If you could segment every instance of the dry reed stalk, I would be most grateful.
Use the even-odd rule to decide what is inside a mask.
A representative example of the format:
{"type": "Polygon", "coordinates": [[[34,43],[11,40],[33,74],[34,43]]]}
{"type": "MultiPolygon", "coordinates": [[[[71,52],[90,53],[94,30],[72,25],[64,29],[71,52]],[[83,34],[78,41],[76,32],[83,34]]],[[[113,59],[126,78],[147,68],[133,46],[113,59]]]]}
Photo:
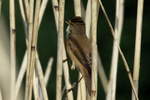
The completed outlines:
{"type": "MultiPolygon", "coordinates": [[[[24,76],[26,70],[26,66],[27,66],[27,52],[25,54],[23,61],[22,62],[21,68],[19,72],[18,77],[16,82],[16,97],[17,97],[23,79],[23,76],[24,76]]],[[[49,77],[48,75],[50,75],[50,72],[49,71],[47,71],[48,69],[46,71],[44,80],[45,80],[45,84],[43,88],[45,88],[47,84],[47,80],[45,80],[46,79],[49,77]]],[[[41,68],[40,62],[39,59],[37,57],[38,60],[37,63],[39,64],[37,66],[36,68],[37,69],[38,66],[38,70],[43,70],[41,68]]],[[[50,60],[50,63],[49,66],[51,66],[52,60],[50,60]]],[[[34,89],[34,92],[37,92],[37,91],[35,91],[36,89],[34,89]]],[[[38,84],[35,82],[34,84],[38,84]]],[[[36,74],[37,74],[37,71],[36,71],[36,74]]],[[[43,77],[43,75],[41,75],[43,77]]],[[[41,80],[43,80],[43,78],[41,80]]],[[[37,54],[38,55],[38,54],[37,54]]],[[[42,73],[42,72],[41,72],[42,73]]],[[[34,87],[35,88],[35,87],[34,87]]]]}
{"type": "MultiPolygon", "coordinates": [[[[43,91],[43,88],[41,88],[40,89],[40,84],[41,80],[40,83],[37,79],[38,77],[40,81],[40,76],[39,78],[38,73],[40,71],[37,70],[38,68],[37,67],[41,65],[36,64],[38,63],[35,57],[37,53],[36,54],[36,49],[37,39],[39,27],[40,26],[39,23],[39,15],[41,3],[41,0],[37,0],[39,1],[36,1],[35,6],[35,11],[34,9],[35,14],[33,20],[34,20],[33,25],[33,29],[32,42],[32,46],[35,48],[33,52],[31,49],[31,56],[33,53],[33,57],[31,57],[31,61],[35,64],[32,65],[34,66],[32,67],[37,66],[36,69],[36,70],[34,68],[31,70],[34,70],[30,73],[34,72],[34,76],[32,76],[33,74],[30,76],[34,78],[32,79],[37,78],[35,79],[37,80],[33,81],[32,85],[33,84],[35,83],[36,85],[34,89],[34,92],[35,96],[34,94],[35,97],[33,98],[37,99],[37,98],[41,100],[43,100],[44,99],[40,91],[42,91],[42,92],[44,96],[45,98],[45,100],[48,100],[48,96],[46,95],[44,95],[45,93],[44,94],[45,90],[45,87],[43,91]]],[[[42,87],[42,84],[41,86],[42,87]]]]}
{"type": "MultiPolygon", "coordinates": [[[[68,63],[66,62],[64,63],[63,64],[63,69],[65,81],[66,89],[68,89],[72,88],[71,84],[70,83],[69,74],[68,63]]],[[[59,8],[58,3],[58,1],[56,0],[52,0],[53,11],[54,13],[55,20],[57,32],[58,32],[58,27],[59,13],[58,6],[59,8]]],[[[68,93],[67,92],[67,96],[68,100],[73,100],[73,95],[72,91],[68,93]]],[[[64,43],[63,44],[63,59],[66,59],[67,58],[65,50],[64,43]]]]}
{"type": "MultiPolygon", "coordinates": [[[[86,13],[82,3],[81,1],[81,13],[82,11],[81,15],[84,20],[86,24],[85,23],[86,27],[86,34],[90,39],[91,27],[90,29],[91,21],[91,15],[90,17],[91,13],[91,3],[90,2],[92,1],[89,0],[87,4],[86,13]]],[[[107,93],[107,85],[108,81],[107,83],[107,78],[104,70],[103,67],[100,56],[98,56],[98,67],[99,65],[98,70],[98,74],[104,88],[105,93],[107,93]]],[[[97,14],[99,11],[99,7],[100,7],[98,3],[97,10],[97,14]]],[[[76,0],[74,1],[78,2],[76,0]]],[[[77,12],[76,10],[75,12],[77,12]]],[[[82,87],[84,87],[83,85],[82,87]]],[[[98,16],[97,17],[98,19],[98,16]]]]}
{"type": "Polygon", "coordinates": [[[64,22],[64,12],[65,0],[61,0],[60,2],[59,0],[59,19],[58,24],[59,22],[58,29],[58,37],[57,52],[57,67],[56,80],[57,84],[56,82],[56,100],[61,100],[62,98],[62,88],[61,90],[62,86],[62,68],[63,62],[62,64],[63,58],[63,54],[62,56],[63,52],[63,36],[64,22]]]}
{"type": "Polygon", "coordinates": [[[26,19],[29,20],[30,14],[29,10],[30,8],[29,1],[27,0],[22,0],[22,1],[25,6],[24,9],[25,7],[24,11],[25,10],[26,19]]]}
{"type": "Polygon", "coordinates": [[[79,89],[81,89],[81,85],[78,86],[77,96],[77,100],[82,100],[80,94],[81,94],[81,90],[79,89]]]}
{"type": "Polygon", "coordinates": [[[16,93],[15,92],[17,98],[19,91],[19,90],[21,86],[22,81],[27,68],[26,69],[27,63],[27,52],[25,52],[25,55],[22,62],[21,67],[21,68],[17,77],[15,89],[17,90],[15,91],[16,93]]]}
{"type": "MultiPolygon", "coordinates": [[[[84,79],[82,79],[78,84],[77,98],[77,100],[87,100],[86,94],[87,96],[86,92],[86,88],[84,79]]],[[[79,74],[79,78],[80,80],[82,76],[80,72],[79,74]]]]}
{"type": "MultiPolygon", "coordinates": [[[[36,17],[35,18],[34,25],[38,25],[36,26],[35,27],[35,31],[37,34],[42,20],[45,9],[48,2],[48,0],[45,0],[41,2],[41,1],[40,0],[37,2],[37,6],[35,12],[35,16],[38,16],[36,17]],[[41,6],[40,4],[41,3],[41,6]]],[[[48,100],[48,97],[46,89],[46,85],[47,81],[45,84],[45,79],[43,75],[43,73],[40,62],[38,57],[38,53],[36,51],[36,59],[37,63],[36,66],[37,64],[36,70],[39,80],[41,88],[41,91],[43,95],[43,99],[46,100],[48,100]]],[[[35,35],[35,44],[37,44],[37,35],[35,35]]],[[[49,72],[47,72],[47,75],[49,75],[49,72]]],[[[48,78],[49,78],[49,76],[45,76],[48,78]]]]}
{"type": "MultiPolygon", "coordinates": [[[[39,14],[39,23],[38,23],[40,26],[44,13],[44,12],[47,6],[48,2],[48,0],[42,0],[40,9],[39,14]]],[[[39,27],[38,26],[38,28],[39,28],[39,27]]]]}
{"type": "MultiPolygon", "coordinates": [[[[67,90],[73,87],[71,85],[70,83],[69,72],[68,63],[66,62],[63,63],[63,68],[64,76],[66,87],[67,90]]],[[[67,94],[67,99],[69,100],[73,100],[73,92],[72,91],[68,93],[67,94]]],[[[63,43],[63,59],[66,59],[67,58],[64,45],[63,43]]]]}
{"type": "Polygon", "coordinates": [[[82,0],[81,1],[81,15],[85,23],[85,13],[86,13],[82,0]]]}
{"type": "Polygon", "coordinates": [[[28,45],[28,37],[29,39],[28,34],[28,26],[27,28],[28,16],[27,18],[29,11],[28,13],[27,9],[25,9],[24,5],[26,4],[22,1],[24,0],[19,0],[19,5],[21,14],[23,21],[24,28],[26,37],[26,45],[28,45]]]}
{"type": "Polygon", "coordinates": [[[92,47],[92,84],[91,89],[92,87],[91,91],[92,89],[91,93],[92,92],[91,96],[91,100],[97,100],[97,66],[98,64],[97,63],[98,59],[97,61],[98,56],[96,55],[98,55],[97,50],[97,7],[98,1],[96,0],[92,0],[91,3],[91,15],[92,13],[91,18],[91,33],[92,47]]]}
{"type": "MultiPolygon", "coordinates": [[[[37,65],[35,72],[36,70],[37,74],[41,88],[41,91],[43,95],[43,99],[46,100],[48,100],[48,94],[47,94],[45,80],[43,74],[42,68],[39,66],[41,66],[40,62],[36,62],[36,66],[37,65]]],[[[36,61],[38,61],[38,58],[39,60],[37,53],[36,55],[36,61]]]]}
{"type": "Polygon", "coordinates": [[[15,18],[15,5],[14,0],[10,0],[9,5],[9,9],[10,23],[10,59],[11,73],[11,91],[10,89],[11,93],[11,97],[10,95],[11,100],[16,100],[15,94],[14,89],[15,91],[16,76],[16,33],[15,18]]]}
{"type": "MultiPolygon", "coordinates": [[[[34,13],[33,20],[33,31],[32,35],[33,33],[32,38],[33,38],[32,41],[32,47],[34,48],[35,46],[35,50],[33,50],[35,54],[34,53],[34,58],[35,60],[35,55],[37,50],[36,49],[37,45],[36,47],[38,37],[38,33],[40,24],[40,18],[38,17],[40,17],[39,13],[40,13],[41,4],[41,0],[38,0],[37,2],[36,0],[34,13]]],[[[42,14],[41,18],[43,16],[42,14]]],[[[32,53],[32,50],[31,51],[32,53]]]]}
{"type": "MultiPolygon", "coordinates": [[[[98,69],[97,67],[98,71],[98,74],[100,79],[102,83],[102,85],[104,89],[105,93],[107,93],[107,85],[108,81],[107,83],[107,78],[104,70],[100,56],[98,56],[98,69]]],[[[91,28],[90,29],[91,25],[90,27],[91,23],[91,3],[90,2],[92,1],[89,0],[87,4],[86,12],[85,15],[86,13],[85,17],[86,29],[86,33],[89,38],[90,38],[91,28]]],[[[97,14],[99,11],[99,4],[97,8],[97,14]]],[[[98,16],[97,17],[98,19],[98,16]]]]}
{"type": "Polygon", "coordinates": [[[2,98],[1,88],[0,91],[0,100],[4,100],[2,98]]]}
{"type": "Polygon", "coordinates": [[[2,9],[2,0],[0,0],[0,17],[1,15],[2,11],[1,7],[2,9]]]}
{"type": "Polygon", "coordinates": [[[57,31],[58,33],[58,25],[59,15],[59,11],[58,6],[59,8],[58,1],[59,0],[52,0],[52,5],[54,14],[55,22],[57,31]]]}
{"type": "Polygon", "coordinates": [[[107,94],[108,84],[108,80],[106,76],[102,62],[100,57],[98,53],[98,66],[97,71],[98,69],[98,75],[102,84],[102,85],[104,89],[105,94],[107,94]]]}
{"type": "Polygon", "coordinates": [[[74,6],[75,16],[81,16],[81,0],[74,0],[74,6]]]}
{"type": "MultiPolygon", "coordinates": [[[[35,15],[33,19],[34,8],[33,10],[34,6],[34,0],[31,0],[30,3],[30,9],[29,9],[30,11],[28,23],[29,24],[28,29],[29,29],[28,33],[29,35],[28,50],[28,66],[27,64],[28,68],[27,72],[26,93],[26,97],[25,95],[26,100],[30,100],[32,96],[32,92],[33,76],[34,70],[36,63],[35,64],[36,58],[36,48],[38,36],[38,32],[42,17],[45,10],[46,4],[47,4],[47,0],[43,1],[42,0],[42,5],[40,0],[38,1],[36,1],[35,10],[35,15]]],[[[46,85],[41,82],[42,81],[44,80],[43,75],[42,77],[40,73],[39,78],[40,82],[42,91],[43,92],[43,96],[45,100],[48,100],[48,95],[47,97],[46,89],[44,85],[46,85]],[[41,80],[42,78],[43,80],[41,80]]],[[[39,73],[43,72],[38,70],[37,69],[38,73],[39,73]]]]}
{"type": "MultiPolygon", "coordinates": [[[[142,31],[143,12],[144,0],[138,0],[137,14],[136,29],[136,35],[135,46],[135,50],[134,63],[133,76],[133,80],[136,92],[138,95],[139,80],[140,66],[140,64],[141,60],[140,62],[141,54],[141,45],[142,31]]],[[[132,100],[136,100],[136,99],[133,92],[132,93],[132,100]]]]}
{"type": "MultiPolygon", "coordinates": [[[[40,83],[41,79],[39,79],[39,76],[43,76],[41,75],[37,75],[39,74],[37,70],[38,70],[36,66],[36,69],[34,73],[35,73],[34,76],[34,81],[33,82],[34,86],[33,84],[34,94],[34,99],[37,100],[48,100],[47,93],[45,96],[44,94],[46,93],[44,93],[46,90],[43,91],[42,89],[43,89],[42,85],[44,86],[46,85],[43,85],[43,82],[41,85],[41,81],[40,83]],[[46,97],[47,97],[47,98],[46,99],[46,97]]],[[[40,66],[38,62],[37,66],[40,66]]],[[[43,81],[44,83],[44,80],[41,80],[43,81]]]]}
{"type": "Polygon", "coordinates": [[[34,72],[33,85],[34,97],[35,100],[42,100],[44,99],[40,99],[38,91],[39,91],[39,87],[37,86],[39,86],[38,82],[39,84],[38,79],[38,78],[35,72],[34,72]]]}
{"type": "MultiPolygon", "coordinates": [[[[85,16],[85,20],[84,18],[86,30],[86,34],[89,39],[92,37],[90,37],[91,31],[91,14],[92,16],[91,11],[91,0],[88,0],[87,5],[85,16]]],[[[86,100],[91,100],[90,96],[88,94],[86,98],[88,99],[86,100]]]]}
{"type": "MultiPolygon", "coordinates": [[[[86,88],[84,79],[82,79],[78,85],[78,89],[77,100],[87,100],[86,94],[87,96],[86,92],[86,88]]],[[[80,80],[82,76],[79,72],[79,78],[80,80]]]]}
{"type": "Polygon", "coordinates": [[[51,74],[52,69],[52,65],[54,60],[52,57],[50,58],[49,59],[46,69],[44,80],[45,80],[45,83],[47,86],[49,78],[51,74]]]}
{"type": "Polygon", "coordinates": [[[33,14],[34,10],[33,12],[34,8],[34,0],[31,0],[29,4],[29,10],[28,9],[25,9],[29,11],[27,11],[25,12],[29,12],[29,17],[27,21],[28,21],[27,25],[28,23],[28,31],[27,29],[29,38],[28,42],[27,53],[27,67],[26,80],[25,95],[25,100],[31,100],[32,96],[32,88],[33,78],[34,68],[35,62],[33,62],[33,55],[34,53],[32,52],[35,52],[35,47],[32,48],[33,33],[33,14]]]}
{"type": "MultiPolygon", "coordinates": [[[[37,65],[36,70],[40,85],[39,86],[41,90],[41,92],[43,95],[43,96],[39,94],[41,99],[42,97],[44,100],[48,100],[48,94],[47,96],[46,86],[43,74],[42,68],[39,66],[41,66],[39,61],[38,54],[36,51],[36,57],[35,61],[37,62],[36,65],[37,65]]],[[[34,24],[35,28],[34,32],[37,33],[38,33],[39,27],[41,23],[42,18],[47,4],[48,0],[43,1],[41,5],[40,6],[41,1],[39,0],[37,3],[35,12],[35,16],[38,16],[36,17],[35,18],[34,24]]],[[[35,44],[37,44],[37,35],[36,33],[35,37],[34,41],[35,39],[35,44]]]]}
{"type": "Polygon", "coordinates": [[[86,34],[88,37],[89,38],[90,38],[91,28],[91,2],[92,1],[88,0],[87,5],[85,16],[85,20],[86,30],[86,34]]]}
{"type": "MultiPolygon", "coordinates": [[[[38,0],[36,3],[35,15],[34,22],[33,32],[38,33],[39,28],[42,18],[43,15],[47,4],[48,0],[46,0],[42,1],[42,4],[41,1],[42,0],[38,0]]],[[[39,63],[40,63],[39,59],[36,59],[37,63],[38,61],[38,69],[36,66],[36,68],[38,72],[35,73],[39,73],[38,75],[40,76],[38,76],[41,86],[41,92],[42,92],[45,99],[46,100],[48,100],[48,97],[46,91],[46,87],[45,83],[43,83],[45,81],[43,75],[42,68],[41,70],[41,65],[39,63]],[[41,82],[42,80],[43,82],[41,82]]],[[[27,1],[23,2],[26,3],[24,5],[27,7],[23,7],[23,4],[24,3],[20,1],[22,0],[19,0],[20,7],[21,11],[21,14],[23,18],[24,24],[25,27],[29,21],[28,21],[29,19],[25,17],[29,16],[28,12],[29,13],[27,10],[29,6],[28,1],[27,1]],[[26,8],[27,8],[27,9],[23,9],[26,8]]],[[[26,67],[22,67],[21,68],[20,72],[24,72],[21,74],[19,72],[19,76],[18,79],[21,79],[16,86],[17,91],[19,91],[20,86],[24,75],[24,73],[26,69],[26,67]]],[[[37,33],[34,37],[34,44],[36,44],[37,40],[37,33]]],[[[25,66],[26,62],[26,59],[25,61],[24,59],[23,64],[22,66],[25,66]]],[[[27,36],[26,40],[27,46],[28,44],[28,38],[27,36]]],[[[35,55],[38,56],[37,52],[35,55]]],[[[24,58],[25,60],[26,55],[26,53],[24,58]]],[[[36,92],[35,90],[34,92],[36,92]]]]}
{"type": "MultiPolygon", "coordinates": [[[[129,79],[132,89],[137,100],[139,100],[137,93],[136,95],[135,87],[133,83],[133,80],[131,72],[129,68],[129,66],[125,57],[118,43],[116,44],[117,46],[122,59],[125,66],[125,68],[128,74],[129,79]]],[[[99,0],[100,5],[106,19],[109,26],[110,27],[113,38],[115,39],[114,36],[115,33],[111,23],[106,12],[102,3],[101,0],[99,0]]]]}
{"type": "Polygon", "coordinates": [[[119,53],[117,45],[117,43],[120,44],[120,40],[122,31],[123,22],[124,4],[124,0],[117,0],[116,3],[116,10],[115,25],[115,33],[114,37],[115,35],[114,39],[115,37],[113,44],[112,58],[111,62],[111,66],[110,77],[108,89],[109,89],[107,95],[107,100],[116,100],[116,91],[117,81],[117,77],[118,61],[119,53]]]}
{"type": "Polygon", "coordinates": [[[22,0],[19,0],[19,5],[21,13],[22,19],[23,17],[23,22],[26,22],[26,17],[23,4],[22,0]]]}
{"type": "MultiPolygon", "coordinates": [[[[25,55],[22,62],[21,68],[18,75],[16,83],[16,97],[17,97],[19,90],[20,89],[23,78],[24,75],[26,71],[27,61],[27,52],[25,52],[25,55]]],[[[44,76],[45,84],[45,88],[48,82],[48,80],[50,76],[51,71],[50,71],[52,66],[53,58],[50,58],[47,69],[46,68],[45,78],[44,76]]],[[[42,71],[39,59],[37,60],[38,64],[39,62],[38,67],[40,67],[40,71],[41,69],[42,71]]],[[[37,53],[37,55],[38,55],[38,54],[37,53]]],[[[36,73],[37,73],[37,72],[36,71],[36,73]]],[[[42,74],[42,76],[43,76],[43,75],[42,74]]]]}
{"type": "MultiPolygon", "coordinates": [[[[76,93],[79,94],[77,96],[77,100],[86,100],[86,95],[85,97],[86,93],[85,82],[83,78],[78,84],[78,92],[80,93],[76,93]],[[80,91],[81,92],[79,92],[79,91],[80,91]]],[[[81,4],[81,0],[74,0],[74,6],[75,16],[80,16],[82,17],[84,17],[80,15],[82,15],[82,14],[81,10],[82,12],[81,4]]],[[[79,72],[79,78],[78,78],[79,80],[82,76],[79,72]]],[[[82,18],[82,19],[83,19],[84,18],[82,18]]]]}

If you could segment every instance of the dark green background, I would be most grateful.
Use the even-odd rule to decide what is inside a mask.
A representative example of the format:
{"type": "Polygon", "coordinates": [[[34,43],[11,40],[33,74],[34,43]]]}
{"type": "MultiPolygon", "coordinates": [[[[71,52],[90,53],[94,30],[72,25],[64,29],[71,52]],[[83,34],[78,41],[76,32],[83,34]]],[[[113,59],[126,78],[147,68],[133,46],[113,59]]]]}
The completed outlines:
{"type": "MultiPolygon", "coordinates": [[[[49,3],[46,9],[40,29],[38,41],[38,50],[40,59],[44,70],[47,64],[49,57],[54,57],[55,63],[52,70],[52,74],[49,81],[48,86],[48,88],[49,98],[54,100],[55,96],[55,81],[54,81],[56,77],[56,59],[57,51],[56,53],[57,45],[57,38],[56,29],[55,25],[53,12],[51,4],[51,0],[49,0],[49,3]]],[[[140,83],[139,96],[140,100],[150,100],[150,83],[149,79],[150,51],[150,29],[149,31],[150,25],[150,2],[149,0],[145,0],[144,6],[144,10],[142,36],[141,62],[140,79],[140,83]]],[[[137,0],[125,0],[125,11],[123,31],[121,41],[121,47],[128,62],[130,66],[131,71],[132,69],[134,58],[134,54],[135,36],[136,24],[137,0]]],[[[107,74],[107,76],[109,76],[109,72],[111,59],[112,45],[112,41],[113,39],[110,30],[102,12],[101,13],[101,9],[99,13],[98,28],[98,36],[97,43],[99,48],[99,52],[102,59],[102,62],[104,66],[104,68],[107,74]]],[[[123,63],[121,59],[119,59],[118,77],[117,84],[117,100],[130,100],[131,94],[131,87],[123,63]]],[[[25,35],[24,33],[22,19],[20,13],[18,2],[18,0],[16,0],[16,18],[17,40],[17,57],[19,65],[20,65],[26,49],[25,42],[25,35]]],[[[110,18],[113,25],[114,25],[115,13],[115,0],[102,0],[103,3],[110,18]]],[[[73,1],[74,0],[68,0],[66,1],[65,10],[65,20],[72,18],[74,16],[73,1]]],[[[3,3],[2,12],[5,17],[9,28],[9,25],[8,0],[3,0],[3,3]]],[[[105,95],[103,91],[101,84],[98,89],[102,92],[99,92],[98,99],[104,100],[105,95]]],[[[72,82],[76,81],[77,77],[77,71],[71,71],[71,76],[73,77],[72,82]]],[[[86,5],[86,0],[82,0],[84,1],[84,5],[86,5]]]]}

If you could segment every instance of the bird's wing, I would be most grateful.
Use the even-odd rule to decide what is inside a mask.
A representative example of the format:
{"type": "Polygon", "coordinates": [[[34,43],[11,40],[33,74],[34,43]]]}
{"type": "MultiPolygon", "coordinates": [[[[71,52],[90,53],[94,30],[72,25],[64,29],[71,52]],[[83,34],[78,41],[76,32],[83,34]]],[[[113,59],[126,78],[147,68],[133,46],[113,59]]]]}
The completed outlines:
{"type": "Polygon", "coordinates": [[[77,68],[80,71],[84,78],[86,87],[89,94],[91,94],[91,67],[90,62],[87,62],[91,60],[85,56],[86,53],[81,50],[80,45],[77,44],[72,41],[72,40],[69,39],[65,41],[66,48],[68,55],[75,64],[77,68]]]}
{"type": "Polygon", "coordinates": [[[67,52],[72,61],[73,61],[76,63],[74,64],[78,67],[79,67],[81,66],[77,65],[77,62],[74,61],[76,59],[83,67],[83,68],[87,70],[89,75],[91,76],[91,56],[89,55],[92,55],[88,52],[85,52],[82,46],[80,45],[83,43],[80,43],[76,40],[77,39],[71,36],[66,40],[66,44],[65,42],[66,46],[67,52]]]}

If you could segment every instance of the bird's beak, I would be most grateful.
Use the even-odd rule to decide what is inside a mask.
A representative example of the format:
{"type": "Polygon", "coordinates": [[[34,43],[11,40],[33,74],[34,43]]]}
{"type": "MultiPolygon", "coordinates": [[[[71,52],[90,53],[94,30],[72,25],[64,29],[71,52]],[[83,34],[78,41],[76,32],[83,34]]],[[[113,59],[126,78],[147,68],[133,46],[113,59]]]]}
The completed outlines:
{"type": "Polygon", "coordinates": [[[70,25],[71,22],[69,21],[65,21],[66,24],[70,25]]]}

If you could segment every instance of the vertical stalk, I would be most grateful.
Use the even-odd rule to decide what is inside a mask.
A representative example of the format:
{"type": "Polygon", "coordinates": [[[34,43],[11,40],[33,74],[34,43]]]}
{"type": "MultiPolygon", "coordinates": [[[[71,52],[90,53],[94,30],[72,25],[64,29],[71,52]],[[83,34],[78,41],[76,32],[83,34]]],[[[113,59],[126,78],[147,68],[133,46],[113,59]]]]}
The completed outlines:
{"type": "MultiPolygon", "coordinates": [[[[85,97],[86,93],[85,82],[83,79],[78,83],[78,89],[77,96],[77,100],[86,100],[86,95],[85,97]]],[[[81,0],[74,0],[74,6],[75,16],[79,16],[83,18],[84,17],[80,15],[82,15],[81,12],[81,0]]],[[[79,80],[82,76],[79,72],[79,78],[78,78],[79,80]]]]}
{"type": "MultiPolygon", "coordinates": [[[[29,24],[29,35],[28,52],[28,62],[27,79],[28,91],[26,91],[27,95],[27,98],[26,99],[30,100],[32,97],[32,93],[33,77],[36,64],[37,65],[36,61],[38,61],[38,59],[36,59],[37,53],[37,46],[38,32],[40,24],[41,23],[42,17],[44,13],[48,0],[46,0],[42,1],[42,4],[41,1],[41,0],[36,1],[35,7],[35,11],[34,9],[34,0],[31,0],[30,3],[30,10],[29,8],[30,12],[29,21],[28,20],[29,24]],[[35,12],[35,16],[33,16],[33,13],[35,12]]],[[[42,71],[42,69],[37,69],[40,67],[36,67],[37,70],[35,71],[38,73],[38,77],[41,85],[41,90],[43,94],[44,100],[48,100],[47,92],[46,91],[44,79],[42,71]]]]}
{"type": "Polygon", "coordinates": [[[91,15],[92,13],[91,18],[92,18],[91,21],[91,29],[92,35],[91,33],[92,47],[92,86],[90,87],[92,87],[91,91],[92,89],[91,93],[92,92],[91,96],[91,100],[97,100],[97,57],[98,59],[97,52],[97,4],[98,4],[97,0],[91,0],[91,13],[92,11],[91,15]]]}
{"type": "Polygon", "coordinates": [[[14,90],[15,92],[15,88],[16,74],[16,33],[15,18],[15,5],[14,0],[10,0],[9,5],[9,9],[10,23],[10,59],[11,73],[11,100],[16,100],[15,94],[14,90]]]}
{"type": "Polygon", "coordinates": [[[74,0],[74,4],[75,16],[81,16],[81,0],[74,0]]]}
{"type": "MultiPolygon", "coordinates": [[[[102,85],[104,89],[105,93],[107,93],[107,82],[108,84],[107,79],[104,69],[104,65],[103,67],[102,62],[100,56],[98,56],[98,74],[100,79],[102,83],[102,85]]],[[[86,27],[86,34],[90,39],[91,27],[91,4],[90,0],[88,0],[85,16],[85,21],[86,25],[85,23],[86,27]]],[[[97,12],[98,14],[100,6],[100,5],[98,3],[97,12]]],[[[98,16],[97,17],[98,19],[98,16]]]]}
{"type": "Polygon", "coordinates": [[[1,90],[0,88],[0,100],[3,100],[1,90]]]}
{"type": "Polygon", "coordinates": [[[30,14],[29,12],[28,12],[30,8],[29,1],[30,0],[22,0],[23,3],[24,1],[25,8],[24,6],[25,10],[25,14],[27,19],[29,20],[30,14]]]}
{"type": "MultiPolygon", "coordinates": [[[[141,37],[142,33],[142,23],[143,19],[142,21],[143,17],[143,12],[144,0],[138,0],[137,16],[137,20],[136,23],[137,21],[136,26],[136,35],[135,46],[135,50],[134,63],[133,76],[133,80],[136,92],[138,95],[139,80],[140,65],[141,50],[141,41],[142,35],[141,37]]],[[[132,100],[136,100],[136,99],[133,92],[132,93],[132,100]]]]}
{"type": "Polygon", "coordinates": [[[55,60],[51,57],[48,62],[46,69],[44,80],[45,80],[45,83],[47,86],[49,78],[51,74],[53,62],[55,60]]]}
{"type": "MultiPolygon", "coordinates": [[[[38,83],[39,83],[40,90],[37,90],[43,92],[42,93],[41,97],[45,100],[48,100],[48,94],[46,90],[46,86],[45,81],[43,74],[42,68],[40,67],[41,65],[39,61],[38,62],[39,59],[36,51],[36,66],[35,71],[38,77],[39,81],[38,83]]],[[[40,92],[39,93],[40,96],[40,92]]]]}
{"type": "Polygon", "coordinates": [[[113,48],[112,55],[111,68],[110,77],[108,89],[109,89],[107,95],[107,100],[116,100],[115,95],[116,97],[116,90],[117,82],[116,84],[117,80],[117,76],[118,62],[119,51],[118,50],[117,43],[120,44],[120,40],[122,31],[123,22],[124,4],[123,6],[124,0],[117,0],[116,3],[116,10],[115,25],[115,36],[114,34],[115,38],[114,36],[115,40],[114,38],[113,48]]]}
{"type": "Polygon", "coordinates": [[[22,0],[19,0],[19,4],[21,15],[24,23],[26,21],[26,17],[23,4],[22,0]]]}
{"type": "MultiPolygon", "coordinates": [[[[129,68],[129,66],[125,57],[118,43],[116,44],[118,48],[118,49],[124,64],[125,68],[127,72],[130,83],[135,96],[137,100],[139,100],[138,96],[135,90],[135,87],[133,83],[133,80],[131,72],[129,68]]],[[[100,5],[105,17],[108,24],[110,28],[113,38],[115,39],[115,36],[114,37],[115,33],[115,32],[110,21],[108,16],[102,3],[101,0],[99,0],[100,5]]],[[[115,40],[115,41],[116,41],[117,40],[115,40]]],[[[109,88],[109,87],[108,86],[108,88],[109,88]]]]}
{"type": "Polygon", "coordinates": [[[91,0],[88,0],[87,5],[85,19],[86,30],[86,34],[90,39],[91,27],[91,0]]]}
{"type": "Polygon", "coordinates": [[[15,89],[16,91],[15,90],[16,94],[15,92],[17,98],[17,95],[18,97],[20,86],[21,88],[21,84],[23,80],[27,67],[27,51],[26,51],[21,65],[21,69],[19,71],[16,81],[15,89]]]}
{"type": "MultiPolygon", "coordinates": [[[[87,100],[86,94],[87,95],[86,91],[85,82],[83,78],[78,84],[77,98],[77,100],[87,100]]],[[[80,72],[79,74],[79,78],[77,79],[81,79],[82,76],[80,72]]]]}
{"type": "Polygon", "coordinates": [[[62,60],[63,56],[62,53],[63,55],[63,37],[64,23],[64,12],[65,0],[60,0],[59,3],[59,19],[58,24],[59,22],[58,29],[58,42],[57,47],[58,45],[57,50],[58,50],[57,53],[57,66],[56,81],[57,79],[56,88],[56,100],[61,100],[62,98],[62,93],[61,92],[62,88],[61,90],[62,86],[62,66],[63,62],[62,64],[63,58],[62,60]]]}
{"type": "Polygon", "coordinates": [[[39,83],[38,85],[39,81],[38,83],[38,77],[34,71],[33,81],[33,85],[34,95],[34,99],[37,100],[42,100],[44,99],[40,98],[38,91],[39,89],[39,83]]]}
{"type": "Polygon", "coordinates": [[[98,69],[98,75],[102,84],[102,85],[104,89],[105,94],[107,94],[108,84],[108,80],[104,70],[104,68],[100,57],[98,53],[98,66],[97,71],[98,69]]]}
{"type": "Polygon", "coordinates": [[[46,86],[45,81],[43,75],[43,74],[40,63],[38,56],[38,54],[36,50],[36,46],[38,37],[38,32],[42,19],[46,6],[48,2],[48,0],[43,0],[41,3],[41,0],[36,1],[36,3],[34,6],[34,0],[29,0],[31,1],[25,0],[19,0],[19,2],[21,13],[24,23],[26,34],[27,35],[26,42],[28,49],[26,53],[25,54],[21,69],[18,76],[16,87],[16,94],[18,94],[19,88],[20,88],[23,77],[26,70],[26,66],[31,66],[27,68],[27,73],[28,75],[26,87],[29,87],[25,89],[27,90],[26,91],[25,98],[27,98],[27,96],[30,96],[30,92],[26,92],[28,91],[31,91],[32,94],[32,86],[33,76],[32,78],[34,71],[35,61],[37,61],[37,65],[38,64],[35,71],[36,73],[36,75],[39,81],[35,81],[38,82],[38,87],[41,89],[36,89],[39,91],[33,91],[35,92],[42,93],[44,100],[48,100],[48,96],[46,90],[46,86]],[[33,17],[33,13],[35,12],[35,14],[33,17]],[[35,10],[33,9],[34,7],[35,5],[35,10]],[[25,64],[27,63],[28,65],[25,64]],[[33,21],[34,19],[34,23],[33,21]],[[27,58],[28,56],[28,60],[27,58]],[[29,89],[30,87],[30,90],[29,89]]]}
{"type": "Polygon", "coordinates": [[[32,85],[33,81],[33,76],[34,70],[33,69],[35,68],[33,68],[35,64],[35,63],[31,61],[33,56],[32,54],[34,53],[32,53],[35,49],[35,47],[32,47],[33,32],[33,12],[34,4],[34,0],[31,0],[29,6],[29,10],[27,11],[29,11],[28,26],[28,33],[29,37],[27,51],[27,67],[26,80],[25,95],[25,100],[31,100],[32,96],[32,87],[33,83],[32,85]]]}
{"type": "MultiPolygon", "coordinates": [[[[65,81],[66,89],[70,89],[71,87],[70,81],[69,78],[69,71],[67,62],[66,62],[64,63],[63,64],[63,69],[65,81]]],[[[59,17],[59,13],[58,6],[59,8],[58,4],[58,1],[56,0],[52,0],[53,12],[54,12],[55,22],[57,31],[58,33],[58,25],[59,17]]],[[[68,100],[73,100],[73,95],[72,91],[68,93],[67,92],[67,96],[68,100]]],[[[66,59],[67,58],[65,50],[64,43],[63,44],[63,59],[66,59]]]]}
{"type": "Polygon", "coordinates": [[[54,15],[55,21],[57,31],[58,33],[58,27],[59,23],[58,25],[59,17],[59,10],[58,6],[59,8],[58,0],[52,0],[52,3],[54,15]]]}
{"type": "MultiPolygon", "coordinates": [[[[68,89],[72,88],[71,84],[70,83],[69,72],[68,63],[66,61],[63,65],[64,78],[65,78],[66,89],[68,89]]],[[[67,96],[68,100],[73,100],[73,92],[72,91],[68,93],[67,92],[67,96]]],[[[63,43],[63,59],[67,58],[64,45],[63,43]]]]}
{"type": "Polygon", "coordinates": [[[1,15],[2,11],[1,7],[2,9],[2,0],[0,0],[0,17],[1,15]]]}

